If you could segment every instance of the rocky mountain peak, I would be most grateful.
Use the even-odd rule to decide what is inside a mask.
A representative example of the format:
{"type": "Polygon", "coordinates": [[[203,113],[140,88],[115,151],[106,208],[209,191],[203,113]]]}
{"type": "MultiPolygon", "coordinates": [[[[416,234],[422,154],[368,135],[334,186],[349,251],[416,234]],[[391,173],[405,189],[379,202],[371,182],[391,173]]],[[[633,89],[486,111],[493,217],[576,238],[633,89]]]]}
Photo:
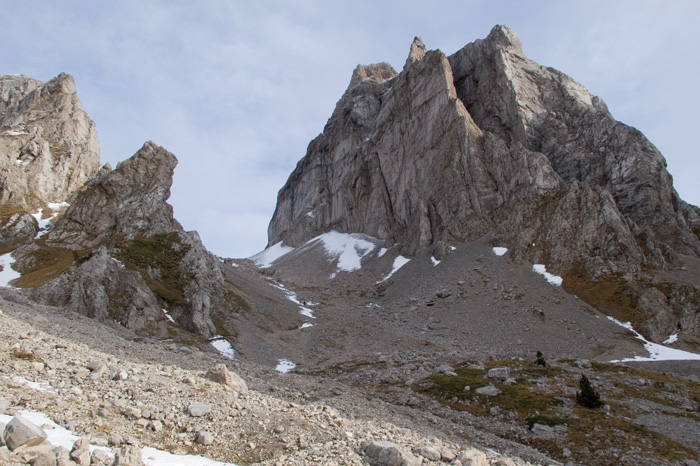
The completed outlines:
{"type": "Polygon", "coordinates": [[[416,36],[413,41],[411,45],[409,55],[406,62],[406,66],[411,64],[422,59],[425,55],[426,51],[426,47],[420,37],[416,36]]]}
{"type": "Polygon", "coordinates": [[[62,74],[46,83],[22,75],[0,76],[0,203],[15,205],[18,210],[33,211],[45,203],[67,201],[99,169],[99,147],[94,123],[83,110],[77,95],[74,80],[70,75],[62,74]]]}
{"type": "Polygon", "coordinates": [[[380,64],[358,65],[353,72],[350,83],[348,88],[352,88],[361,83],[368,80],[375,83],[381,83],[396,76],[397,74],[393,67],[387,63],[378,63],[380,64]]]}
{"type": "Polygon", "coordinates": [[[39,302],[64,307],[103,321],[116,321],[136,332],[161,336],[174,331],[171,324],[210,337],[216,330],[209,313],[215,308],[219,311],[235,309],[228,297],[227,287],[218,260],[205,248],[196,232],[186,232],[173,216],[173,209],[167,202],[177,161],[176,156],[149,140],[130,158],[118,164],[114,171],[106,164],[87,182],[68,208],[52,225],[46,234],[15,250],[13,254],[16,259],[14,268],[22,273],[15,286],[31,289],[28,294],[39,302]],[[162,309],[167,309],[172,322],[167,319],[162,309]]]}
{"type": "Polygon", "coordinates": [[[7,109],[15,106],[30,92],[42,85],[42,81],[23,75],[6,75],[0,77],[0,112],[4,113],[7,109]]]}
{"type": "Polygon", "coordinates": [[[489,47],[504,49],[511,52],[522,54],[522,45],[515,31],[504,25],[497,25],[494,26],[485,40],[489,47]]]}
{"type": "MultiPolygon", "coordinates": [[[[368,81],[345,91],[322,134],[313,141],[280,193],[268,232],[269,242],[297,246],[329,230],[370,235],[391,244],[399,244],[402,252],[411,255],[428,248],[445,249],[444,244],[470,242],[486,235],[511,248],[514,258],[542,264],[563,275],[581,270],[587,281],[622,276],[645,283],[633,294],[648,289],[651,269],[672,269],[681,265],[681,256],[700,257],[700,209],[682,202],[675,191],[662,154],[638,131],[613,119],[603,101],[569,76],[526,59],[516,33],[504,26],[496,26],[486,39],[470,43],[448,58],[441,51],[428,51],[417,37],[402,72],[387,82],[368,81]]],[[[674,319],[681,319],[686,327],[698,328],[693,318],[680,318],[678,308],[661,333],[672,330],[674,319]]]]}

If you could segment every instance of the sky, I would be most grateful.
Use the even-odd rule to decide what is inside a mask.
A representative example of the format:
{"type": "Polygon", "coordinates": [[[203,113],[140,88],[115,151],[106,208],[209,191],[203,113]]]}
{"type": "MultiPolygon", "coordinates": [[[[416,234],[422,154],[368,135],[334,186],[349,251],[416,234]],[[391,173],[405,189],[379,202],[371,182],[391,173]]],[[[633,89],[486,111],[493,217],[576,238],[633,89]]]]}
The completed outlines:
{"type": "Polygon", "coordinates": [[[46,82],[63,71],[73,76],[84,109],[96,123],[103,161],[115,165],[133,154],[150,139],[178,157],[170,202],[186,230],[197,230],[207,248],[222,257],[250,257],[267,245],[267,227],[275,208],[277,193],[306,151],[307,144],[321,132],[358,64],[387,62],[400,72],[414,36],[421,36],[427,47],[452,54],[468,43],[487,36],[493,25],[504,24],[516,30],[528,58],[566,73],[603,98],[615,118],[641,130],[665,155],[679,195],[691,204],[700,205],[700,162],[696,142],[700,119],[700,26],[700,1],[553,1],[427,1],[215,0],[61,0],[0,0],[1,19],[0,74],[25,74],[46,82]]]}

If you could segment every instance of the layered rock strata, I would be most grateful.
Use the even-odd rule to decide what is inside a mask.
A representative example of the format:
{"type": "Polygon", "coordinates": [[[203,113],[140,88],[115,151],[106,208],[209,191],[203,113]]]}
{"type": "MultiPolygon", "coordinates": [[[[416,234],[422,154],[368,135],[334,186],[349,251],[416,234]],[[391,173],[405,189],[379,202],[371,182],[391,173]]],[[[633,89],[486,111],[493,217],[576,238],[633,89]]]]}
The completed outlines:
{"type": "Polygon", "coordinates": [[[83,109],[77,94],[73,78],[65,73],[60,75],[46,83],[21,75],[0,76],[0,204],[10,203],[24,209],[34,209],[48,202],[62,202],[68,200],[99,168],[99,147],[95,125],[83,109]]]}
{"type": "MultiPolygon", "coordinates": [[[[363,233],[400,245],[402,252],[410,254],[431,247],[444,252],[444,244],[466,242],[487,235],[512,249],[514,258],[547,264],[548,269],[563,274],[582,271],[586,279],[598,280],[613,277],[635,280],[652,270],[677,266],[684,255],[700,257],[700,209],[681,200],[673,188],[663,155],[638,131],[613,119],[604,102],[565,74],[528,60],[514,31],[497,25],[485,40],[475,41],[448,58],[442,51],[427,51],[419,38],[415,40],[403,70],[398,74],[385,64],[358,67],[322,134],[310,143],[306,156],[301,160],[278,195],[278,204],[268,230],[269,245],[281,242],[295,247],[328,230],[363,233]]],[[[673,329],[677,315],[671,321],[662,332],[673,329]]]]}

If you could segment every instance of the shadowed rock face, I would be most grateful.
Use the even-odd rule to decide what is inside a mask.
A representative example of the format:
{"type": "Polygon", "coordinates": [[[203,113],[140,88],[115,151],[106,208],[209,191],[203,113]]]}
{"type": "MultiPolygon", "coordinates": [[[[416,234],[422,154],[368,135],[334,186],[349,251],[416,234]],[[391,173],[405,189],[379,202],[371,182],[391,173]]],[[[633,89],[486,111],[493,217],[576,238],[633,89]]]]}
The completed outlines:
{"type": "Polygon", "coordinates": [[[514,31],[497,25],[486,39],[469,44],[449,58],[439,51],[426,51],[420,39],[415,39],[402,73],[396,74],[385,64],[358,67],[322,134],[314,140],[279,194],[277,206],[268,230],[269,245],[281,242],[295,247],[328,230],[363,233],[400,245],[403,252],[411,254],[451,242],[468,242],[485,235],[511,248],[513,257],[546,264],[549,269],[562,274],[577,268],[593,279],[613,276],[638,277],[652,268],[669,268],[685,255],[700,257],[700,209],[683,202],[675,191],[662,154],[638,131],[613,119],[603,101],[566,75],[528,60],[514,31]]]}
{"type": "Polygon", "coordinates": [[[82,109],[72,76],[62,74],[46,83],[22,75],[0,76],[0,203],[14,205],[22,209],[36,209],[44,203],[67,201],[99,168],[99,145],[94,123],[82,109]]]}

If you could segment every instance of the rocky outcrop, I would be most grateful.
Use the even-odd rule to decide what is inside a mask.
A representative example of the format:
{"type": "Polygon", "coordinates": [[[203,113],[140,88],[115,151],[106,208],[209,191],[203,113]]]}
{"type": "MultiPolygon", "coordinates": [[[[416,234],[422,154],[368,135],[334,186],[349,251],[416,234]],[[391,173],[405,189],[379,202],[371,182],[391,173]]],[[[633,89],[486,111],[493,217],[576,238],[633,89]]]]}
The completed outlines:
{"type": "Polygon", "coordinates": [[[173,208],[166,202],[169,197],[172,180],[177,160],[173,154],[151,142],[147,142],[134,156],[120,163],[114,171],[110,171],[108,166],[103,167],[94,179],[87,184],[87,189],[79,195],[46,236],[46,245],[76,250],[91,249],[101,244],[112,243],[116,241],[128,241],[140,236],[151,236],[182,230],[181,226],[173,217],[173,208]]]}
{"type": "Polygon", "coordinates": [[[99,169],[99,146],[94,123],[82,109],[72,76],[62,74],[46,83],[21,75],[0,76],[0,204],[9,204],[20,210],[36,210],[48,202],[62,202],[68,200],[99,169]]]}
{"type": "Polygon", "coordinates": [[[601,210],[608,211],[614,207],[628,223],[630,232],[636,237],[644,233],[651,251],[645,257],[656,266],[663,267],[667,258],[673,260],[675,253],[700,255],[700,243],[697,236],[700,220],[699,209],[682,201],[674,190],[663,156],[640,132],[613,119],[601,98],[592,95],[583,86],[559,71],[541,66],[527,59],[515,32],[500,25],[493,30],[487,39],[469,44],[450,58],[456,89],[459,97],[479,127],[498,136],[511,145],[518,144],[545,155],[556,173],[567,183],[578,181],[612,196],[615,205],[607,205],[601,210]]]}
{"type": "Polygon", "coordinates": [[[700,256],[700,209],[683,202],[675,192],[662,155],[640,132],[613,119],[603,101],[566,75],[528,60],[514,31],[497,25],[485,40],[475,41],[448,58],[440,51],[427,51],[419,38],[415,40],[402,72],[397,74],[386,64],[358,67],[322,134],[310,143],[306,156],[300,161],[281,191],[268,231],[269,246],[280,242],[295,247],[326,231],[364,233],[400,246],[408,255],[430,247],[443,257],[446,244],[472,241],[485,235],[511,248],[513,258],[547,264],[548,269],[561,274],[582,269],[589,280],[615,276],[636,279],[652,268],[667,268],[683,255],[700,256]]]}
{"type": "Polygon", "coordinates": [[[213,307],[232,309],[227,301],[227,288],[217,259],[205,248],[196,232],[186,232],[174,218],[172,208],[167,202],[177,159],[170,152],[148,141],[132,158],[120,163],[112,172],[107,165],[101,169],[47,233],[37,241],[16,250],[14,267],[23,274],[17,286],[29,287],[34,298],[47,304],[64,307],[103,321],[115,321],[140,333],[164,335],[169,324],[162,309],[167,310],[175,321],[184,328],[210,337],[216,332],[210,314],[213,307]]]}
{"type": "Polygon", "coordinates": [[[110,254],[107,248],[102,246],[86,261],[73,267],[66,272],[34,291],[34,297],[47,304],[59,305],[69,311],[76,312],[101,321],[116,321],[125,327],[139,332],[157,336],[167,336],[167,321],[159,301],[138,271],[128,269],[110,254]]]}
{"type": "Polygon", "coordinates": [[[19,213],[14,213],[5,219],[3,224],[0,227],[0,244],[10,250],[22,244],[28,243],[36,237],[38,230],[38,223],[32,215],[19,213]]]}

